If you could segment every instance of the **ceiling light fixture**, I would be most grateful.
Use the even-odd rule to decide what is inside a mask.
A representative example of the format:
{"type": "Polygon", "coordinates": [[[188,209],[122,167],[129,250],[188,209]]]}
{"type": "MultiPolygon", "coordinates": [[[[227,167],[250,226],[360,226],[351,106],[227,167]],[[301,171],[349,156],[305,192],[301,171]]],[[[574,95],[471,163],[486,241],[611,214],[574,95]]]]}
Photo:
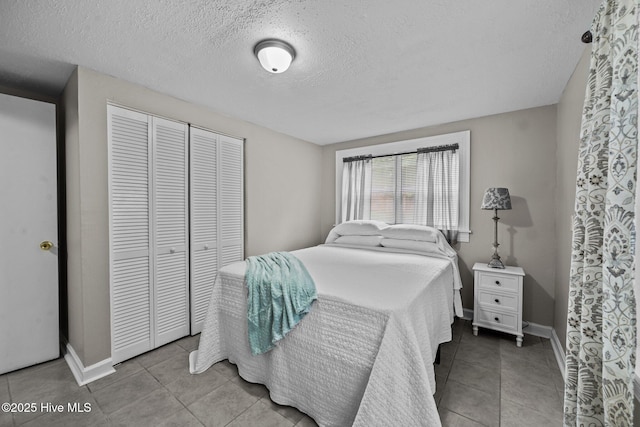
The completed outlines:
{"type": "Polygon", "coordinates": [[[273,39],[260,41],[254,48],[254,53],[260,62],[263,68],[269,72],[274,73],[281,73],[287,70],[295,57],[295,51],[292,46],[282,41],[273,39]]]}

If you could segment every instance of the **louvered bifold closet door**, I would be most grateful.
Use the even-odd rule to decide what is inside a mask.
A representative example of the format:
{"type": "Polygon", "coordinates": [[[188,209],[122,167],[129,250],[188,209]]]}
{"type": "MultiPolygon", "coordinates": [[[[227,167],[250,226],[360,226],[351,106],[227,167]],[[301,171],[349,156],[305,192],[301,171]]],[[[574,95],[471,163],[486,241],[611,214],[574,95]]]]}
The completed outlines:
{"type": "Polygon", "coordinates": [[[220,262],[221,267],[244,259],[243,234],[243,200],[244,196],[243,185],[243,140],[234,138],[220,134],[219,139],[219,200],[220,236],[221,244],[219,249],[221,253],[220,262]]]}
{"type": "Polygon", "coordinates": [[[190,217],[191,236],[190,240],[191,250],[191,334],[199,333],[202,329],[218,268],[218,181],[218,158],[217,154],[218,144],[218,135],[213,132],[190,127],[190,217]]]}
{"type": "Polygon", "coordinates": [[[154,257],[154,292],[155,348],[189,334],[189,329],[188,236],[188,174],[187,163],[188,133],[186,124],[153,117],[152,121],[153,135],[153,211],[152,222],[154,257]]]}
{"type": "Polygon", "coordinates": [[[150,209],[149,186],[149,143],[150,127],[147,115],[108,105],[108,129],[110,173],[109,185],[110,203],[110,257],[112,334],[112,358],[114,364],[154,348],[151,333],[151,294],[150,285],[152,281],[150,243],[149,213],[150,209]]]}

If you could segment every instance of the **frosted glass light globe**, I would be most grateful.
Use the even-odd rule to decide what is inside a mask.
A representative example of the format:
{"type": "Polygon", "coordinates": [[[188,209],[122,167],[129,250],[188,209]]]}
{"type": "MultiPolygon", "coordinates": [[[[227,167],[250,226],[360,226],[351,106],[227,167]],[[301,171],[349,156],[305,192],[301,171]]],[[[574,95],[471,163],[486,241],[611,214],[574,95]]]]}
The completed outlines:
{"type": "Polygon", "coordinates": [[[272,73],[281,73],[287,70],[295,57],[295,52],[291,46],[279,40],[266,40],[257,44],[254,50],[254,52],[264,69],[272,73]]]}

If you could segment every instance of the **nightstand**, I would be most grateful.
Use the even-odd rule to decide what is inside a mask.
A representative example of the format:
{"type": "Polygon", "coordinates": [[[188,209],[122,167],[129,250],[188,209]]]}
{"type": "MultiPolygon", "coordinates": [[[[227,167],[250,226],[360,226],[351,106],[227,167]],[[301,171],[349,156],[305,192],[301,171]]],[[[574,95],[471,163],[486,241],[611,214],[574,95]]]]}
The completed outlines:
{"type": "Polygon", "coordinates": [[[522,326],[522,301],[524,270],[519,267],[506,267],[502,269],[491,268],[485,263],[477,263],[473,266],[474,276],[474,308],[473,331],[474,335],[478,336],[478,326],[516,335],[516,346],[521,348],[523,339],[522,326]]]}

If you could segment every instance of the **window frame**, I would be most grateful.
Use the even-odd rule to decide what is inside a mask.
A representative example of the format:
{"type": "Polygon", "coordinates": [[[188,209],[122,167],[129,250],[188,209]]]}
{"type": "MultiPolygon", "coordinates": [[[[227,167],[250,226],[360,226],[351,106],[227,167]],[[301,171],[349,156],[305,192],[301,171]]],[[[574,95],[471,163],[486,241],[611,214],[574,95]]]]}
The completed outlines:
{"type": "Polygon", "coordinates": [[[365,155],[379,156],[399,154],[415,150],[419,148],[455,144],[459,144],[460,186],[460,218],[458,242],[468,242],[471,233],[469,221],[470,215],[470,130],[440,135],[366,146],[336,151],[335,175],[336,195],[336,205],[335,216],[336,224],[341,223],[342,182],[343,158],[365,155]]]}

